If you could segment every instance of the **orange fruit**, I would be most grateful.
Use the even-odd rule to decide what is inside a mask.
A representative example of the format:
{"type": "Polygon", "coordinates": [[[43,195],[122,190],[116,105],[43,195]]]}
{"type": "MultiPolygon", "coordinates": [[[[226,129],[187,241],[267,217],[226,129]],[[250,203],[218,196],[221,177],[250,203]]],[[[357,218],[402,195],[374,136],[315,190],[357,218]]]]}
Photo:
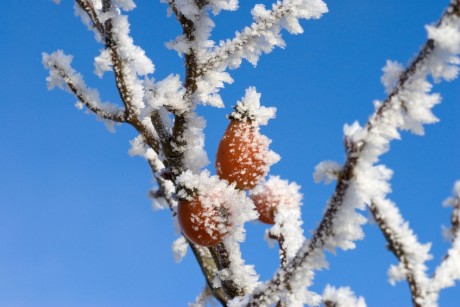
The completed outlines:
{"type": "Polygon", "coordinates": [[[276,223],[274,219],[276,208],[278,204],[278,200],[274,198],[268,193],[266,194],[261,194],[250,197],[253,201],[259,214],[259,220],[263,223],[272,225],[276,223]]]}
{"type": "Polygon", "coordinates": [[[220,178],[236,184],[236,187],[241,190],[248,190],[254,188],[268,172],[270,163],[268,146],[270,142],[268,138],[260,134],[258,126],[253,126],[249,120],[242,121],[238,120],[231,120],[222,138],[217,151],[216,160],[215,164],[217,173],[220,178]]]}
{"type": "Polygon", "coordinates": [[[286,180],[282,180],[277,176],[271,176],[270,178],[255,189],[250,192],[250,196],[259,214],[259,220],[264,223],[269,224],[275,224],[275,215],[280,206],[284,206],[286,208],[292,208],[300,206],[302,197],[299,191],[301,187],[294,183],[290,183],[286,180]]]}
{"type": "Polygon", "coordinates": [[[214,246],[221,242],[223,237],[226,233],[226,227],[228,223],[224,223],[226,219],[221,208],[212,205],[204,206],[198,195],[192,200],[179,200],[178,205],[178,221],[184,235],[191,241],[196,244],[207,247],[214,246]]]}

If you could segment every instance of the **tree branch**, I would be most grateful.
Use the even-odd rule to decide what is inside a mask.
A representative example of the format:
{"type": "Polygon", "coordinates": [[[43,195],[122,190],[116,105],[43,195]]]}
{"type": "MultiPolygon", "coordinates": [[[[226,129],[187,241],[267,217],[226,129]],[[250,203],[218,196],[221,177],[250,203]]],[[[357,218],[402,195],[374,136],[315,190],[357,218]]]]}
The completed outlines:
{"type": "MultiPolygon", "coordinates": [[[[410,289],[413,306],[421,307],[420,299],[423,299],[426,294],[422,286],[418,281],[414,270],[416,269],[409,259],[408,256],[414,253],[414,246],[407,246],[400,240],[402,233],[396,229],[392,228],[389,221],[387,219],[388,217],[381,214],[377,205],[374,202],[369,205],[369,209],[382,232],[388,244],[388,249],[393,253],[403,266],[405,270],[405,275],[410,289]]],[[[422,276],[426,279],[426,275],[422,276]]],[[[396,217],[392,216],[393,220],[396,217]]]]}
{"type": "Polygon", "coordinates": [[[459,193],[454,201],[452,214],[451,215],[451,223],[452,227],[451,230],[453,238],[452,241],[456,239],[456,238],[460,236],[460,193],[459,193]]]}
{"type": "Polygon", "coordinates": [[[268,238],[269,238],[278,242],[279,247],[280,265],[282,267],[284,267],[287,263],[287,256],[286,251],[284,247],[284,244],[285,240],[283,235],[281,234],[277,235],[273,234],[269,229],[268,234],[268,238]]]}
{"type": "MultiPolygon", "coordinates": [[[[217,246],[208,248],[209,251],[212,256],[217,267],[218,271],[226,270],[230,270],[230,266],[229,253],[223,242],[220,242],[217,246]]],[[[222,287],[227,295],[231,299],[238,296],[243,296],[244,294],[242,290],[233,280],[229,279],[224,279],[226,280],[221,280],[222,287]]]]}
{"type": "MultiPolygon", "coordinates": [[[[139,107],[135,101],[139,97],[134,97],[133,90],[130,86],[134,83],[127,80],[137,80],[136,72],[127,66],[129,61],[121,56],[119,50],[120,46],[118,41],[113,34],[113,29],[112,18],[107,18],[103,24],[100,20],[98,14],[91,1],[85,0],[75,0],[81,9],[87,13],[94,26],[102,37],[106,48],[110,50],[112,64],[114,69],[116,84],[119,94],[125,106],[125,113],[126,121],[130,123],[144,138],[147,144],[158,153],[160,149],[160,144],[153,132],[139,119],[138,115],[140,111],[139,107]]],[[[112,8],[111,0],[103,0],[102,12],[107,14],[112,8]]]]}
{"type": "MultiPolygon", "coordinates": [[[[327,8],[325,4],[321,2],[319,4],[303,3],[297,3],[294,4],[289,1],[282,1],[273,5],[272,9],[264,12],[263,17],[259,16],[256,21],[236,34],[234,38],[226,41],[214,49],[210,56],[200,63],[198,74],[200,75],[204,74],[208,71],[216,70],[220,67],[223,71],[229,64],[229,59],[238,66],[242,57],[247,57],[252,64],[256,64],[261,53],[269,53],[275,46],[284,47],[284,43],[279,34],[281,28],[286,25],[280,25],[282,18],[289,17],[296,19],[303,18],[307,19],[312,18],[319,18],[323,13],[327,12],[327,8]],[[299,7],[306,11],[312,15],[296,13],[299,7]],[[266,46],[257,46],[255,41],[262,41],[266,46]]],[[[289,31],[295,34],[302,32],[301,26],[297,24],[292,28],[288,28],[289,31]]]]}
{"type": "Polygon", "coordinates": [[[454,196],[447,200],[445,204],[454,206],[451,218],[451,229],[450,229],[452,240],[452,245],[449,249],[441,262],[436,269],[431,281],[429,290],[436,295],[438,295],[439,291],[445,288],[453,286],[456,281],[460,280],[460,268],[457,263],[460,263],[460,181],[457,181],[454,187],[454,196]]]}
{"type": "MultiPolygon", "coordinates": [[[[82,9],[86,12],[92,22],[94,27],[100,35],[104,38],[106,33],[104,24],[101,22],[99,20],[97,12],[94,7],[91,1],[83,0],[75,0],[76,2],[80,7],[82,9]]],[[[103,5],[104,3],[104,7],[106,7],[106,0],[104,0],[103,5]]]]}
{"type": "Polygon", "coordinates": [[[57,63],[53,63],[50,68],[54,69],[61,77],[65,82],[70,90],[79,100],[86,107],[95,114],[101,118],[109,120],[116,122],[122,123],[127,121],[124,110],[120,109],[116,110],[115,106],[111,104],[103,104],[97,101],[92,97],[88,94],[88,90],[84,86],[83,80],[75,79],[75,75],[71,75],[67,73],[65,69],[57,63]]]}

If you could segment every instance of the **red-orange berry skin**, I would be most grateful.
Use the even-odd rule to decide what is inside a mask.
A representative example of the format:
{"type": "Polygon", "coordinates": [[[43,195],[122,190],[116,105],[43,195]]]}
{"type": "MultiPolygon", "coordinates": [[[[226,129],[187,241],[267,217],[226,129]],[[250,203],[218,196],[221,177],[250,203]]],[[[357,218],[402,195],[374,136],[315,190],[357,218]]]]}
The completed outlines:
{"type": "Polygon", "coordinates": [[[236,187],[241,190],[249,190],[255,187],[266,174],[267,163],[264,153],[268,151],[268,146],[264,142],[257,128],[251,125],[250,121],[231,120],[218,147],[216,158],[216,170],[217,174],[220,178],[236,184],[236,187]]]}
{"type": "Polygon", "coordinates": [[[267,195],[261,194],[257,195],[251,196],[251,198],[259,214],[259,220],[263,223],[272,225],[275,224],[275,214],[276,206],[270,203],[266,196],[267,195]]]}
{"type": "Polygon", "coordinates": [[[222,241],[223,235],[218,228],[219,224],[218,219],[219,212],[211,208],[204,208],[198,197],[196,197],[192,200],[180,200],[178,203],[178,221],[184,235],[193,243],[206,247],[211,247],[216,245],[222,241]]]}

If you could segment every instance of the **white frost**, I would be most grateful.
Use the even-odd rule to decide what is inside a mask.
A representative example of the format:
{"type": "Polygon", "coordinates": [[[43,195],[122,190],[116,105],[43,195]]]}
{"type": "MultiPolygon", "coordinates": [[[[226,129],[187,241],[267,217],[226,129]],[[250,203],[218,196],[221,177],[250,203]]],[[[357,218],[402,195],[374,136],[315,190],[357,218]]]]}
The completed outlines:
{"type": "Polygon", "coordinates": [[[338,175],[342,169],[342,165],[334,161],[323,161],[318,164],[315,168],[315,170],[313,176],[315,183],[319,183],[323,181],[327,184],[331,183],[332,181],[336,180],[338,175]]]}
{"type": "Polygon", "coordinates": [[[184,236],[181,236],[173,242],[172,249],[174,258],[177,263],[181,262],[182,260],[186,255],[188,247],[188,243],[185,238],[184,236]]]}
{"type": "Polygon", "coordinates": [[[402,72],[404,71],[404,67],[399,63],[394,61],[387,60],[386,65],[383,69],[382,69],[384,73],[382,77],[381,76],[381,81],[385,88],[385,92],[389,95],[396,85],[402,72]]]}
{"type": "Polygon", "coordinates": [[[246,118],[250,119],[252,124],[259,126],[262,125],[267,125],[269,120],[275,118],[276,112],[276,107],[267,107],[261,106],[260,101],[261,94],[256,91],[255,87],[249,87],[246,91],[245,95],[241,101],[238,101],[236,106],[233,108],[236,110],[229,115],[234,119],[243,120],[246,118]]]}
{"type": "Polygon", "coordinates": [[[323,302],[332,302],[333,306],[340,307],[366,307],[365,299],[361,297],[356,297],[353,292],[349,287],[344,287],[336,288],[332,286],[327,285],[323,293],[323,302]]]}

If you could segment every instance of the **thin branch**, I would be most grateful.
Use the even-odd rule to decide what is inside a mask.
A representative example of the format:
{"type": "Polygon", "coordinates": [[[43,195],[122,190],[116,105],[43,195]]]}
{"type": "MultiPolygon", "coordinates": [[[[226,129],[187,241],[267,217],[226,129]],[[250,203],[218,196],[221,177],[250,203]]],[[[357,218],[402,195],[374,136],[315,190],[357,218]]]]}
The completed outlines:
{"type": "MultiPolygon", "coordinates": [[[[76,2],[80,7],[82,9],[87,13],[91,20],[95,29],[96,29],[99,34],[103,37],[105,36],[105,28],[103,23],[99,21],[98,15],[91,1],[83,0],[75,0],[76,2]]],[[[106,4],[106,0],[104,0],[104,4],[106,4]]]]}
{"type": "Polygon", "coordinates": [[[460,193],[456,198],[453,205],[453,210],[451,216],[451,222],[452,228],[451,226],[452,237],[453,235],[452,241],[453,241],[458,237],[460,236],[460,193]]]}
{"type": "MultiPolygon", "coordinates": [[[[85,11],[92,22],[94,26],[102,37],[106,48],[110,50],[112,64],[115,76],[116,85],[120,96],[125,106],[128,120],[130,120],[136,116],[138,110],[136,108],[133,104],[133,99],[134,99],[132,91],[127,81],[129,73],[133,73],[126,67],[127,65],[126,61],[121,57],[119,49],[119,42],[114,38],[113,29],[112,18],[107,18],[103,24],[99,19],[98,14],[91,1],[85,0],[75,0],[81,9],[85,11]]],[[[104,0],[102,10],[103,13],[108,13],[112,8],[111,0],[104,0]]]]}
{"type": "Polygon", "coordinates": [[[396,257],[404,267],[405,271],[406,278],[409,285],[413,305],[417,307],[423,306],[416,299],[423,297],[424,295],[422,287],[417,281],[416,275],[413,269],[415,269],[409,260],[408,255],[412,253],[410,251],[411,247],[405,245],[400,239],[401,233],[389,226],[391,224],[386,219],[387,217],[382,215],[379,211],[377,206],[374,202],[369,205],[369,208],[374,218],[382,232],[388,244],[388,248],[396,257]]]}
{"type": "MultiPolygon", "coordinates": [[[[229,270],[230,266],[229,253],[224,244],[224,243],[220,242],[217,246],[208,248],[208,249],[212,256],[217,267],[217,271],[229,270]]],[[[226,293],[231,299],[238,296],[243,296],[244,294],[242,290],[233,280],[229,279],[224,279],[226,280],[221,280],[222,287],[226,293]]]]}
{"type": "MultiPolygon", "coordinates": [[[[111,120],[115,122],[123,123],[127,121],[124,110],[120,109],[117,111],[110,111],[107,109],[101,108],[102,104],[95,101],[87,95],[86,89],[82,88],[71,75],[67,74],[65,70],[57,63],[53,63],[52,67],[61,77],[66,83],[72,93],[78,98],[81,103],[98,116],[104,119],[111,120]]],[[[108,105],[113,109],[113,105],[108,105]]]]}
{"type": "Polygon", "coordinates": [[[140,120],[137,116],[129,118],[128,117],[128,122],[142,135],[145,141],[156,153],[160,153],[161,151],[160,152],[161,147],[158,139],[157,138],[149,128],[142,122],[140,120]]]}
{"type": "Polygon", "coordinates": [[[456,281],[460,280],[460,266],[457,264],[460,263],[460,181],[457,181],[454,188],[454,196],[447,200],[446,203],[453,206],[453,210],[451,218],[451,228],[450,230],[452,238],[452,245],[449,249],[441,262],[436,269],[434,273],[431,281],[429,290],[436,295],[438,295],[439,291],[445,288],[453,286],[456,281]]]}
{"type": "Polygon", "coordinates": [[[272,239],[277,241],[279,245],[280,267],[283,268],[287,263],[287,256],[286,251],[284,247],[284,244],[285,240],[283,235],[282,234],[278,235],[273,234],[272,232],[268,231],[268,238],[272,239]]]}
{"type": "MultiPolygon", "coordinates": [[[[241,32],[237,32],[236,36],[232,39],[227,41],[214,49],[210,56],[200,63],[198,75],[202,75],[207,71],[211,71],[216,69],[222,65],[225,67],[229,64],[224,63],[230,58],[236,58],[241,59],[244,55],[245,51],[249,51],[254,54],[254,59],[249,59],[251,63],[255,64],[261,52],[269,53],[272,48],[263,48],[253,45],[254,41],[263,39],[265,35],[269,36],[271,40],[267,40],[266,44],[283,47],[284,43],[280,38],[278,42],[273,42],[273,37],[278,36],[278,32],[281,30],[280,23],[282,19],[288,16],[293,15],[293,11],[297,11],[297,6],[303,6],[307,4],[299,3],[293,4],[288,1],[282,1],[273,5],[272,9],[265,13],[264,16],[259,18],[248,27],[244,28],[241,32]],[[271,34],[268,32],[276,32],[271,34]]],[[[312,16],[290,16],[296,18],[317,18],[327,11],[326,5],[323,2],[321,7],[315,7],[316,12],[312,12],[312,16]]],[[[301,29],[299,25],[299,29],[293,30],[294,33],[301,33],[301,29]]]]}
{"type": "Polygon", "coordinates": [[[191,248],[199,264],[203,274],[205,277],[208,287],[211,291],[214,296],[223,306],[226,306],[228,301],[231,299],[226,292],[222,287],[214,287],[213,283],[217,270],[214,257],[212,257],[208,249],[199,246],[189,241],[188,241],[191,248]]]}
{"type": "MultiPolygon", "coordinates": [[[[99,19],[98,14],[91,1],[83,0],[75,0],[81,9],[85,11],[91,20],[94,26],[104,39],[105,47],[110,50],[112,63],[114,69],[116,84],[119,94],[125,106],[125,113],[126,121],[130,123],[144,138],[147,144],[158,153],[160,149],[160,145],[155,135],[150,130],[137,116],[138,111],[136,106],[133,104],[134,96],[127,81],[129,73],[133,74],[130,69],[126,67],[127,65],[126,61],[120,56],[119,45],[113,34],[113,29],[112,18],[108,18],[103,24],[99,19]]],[[[103,13],[108,13],[112,8],[111,0],[104,0],[102,10],[103,13]]]]}

